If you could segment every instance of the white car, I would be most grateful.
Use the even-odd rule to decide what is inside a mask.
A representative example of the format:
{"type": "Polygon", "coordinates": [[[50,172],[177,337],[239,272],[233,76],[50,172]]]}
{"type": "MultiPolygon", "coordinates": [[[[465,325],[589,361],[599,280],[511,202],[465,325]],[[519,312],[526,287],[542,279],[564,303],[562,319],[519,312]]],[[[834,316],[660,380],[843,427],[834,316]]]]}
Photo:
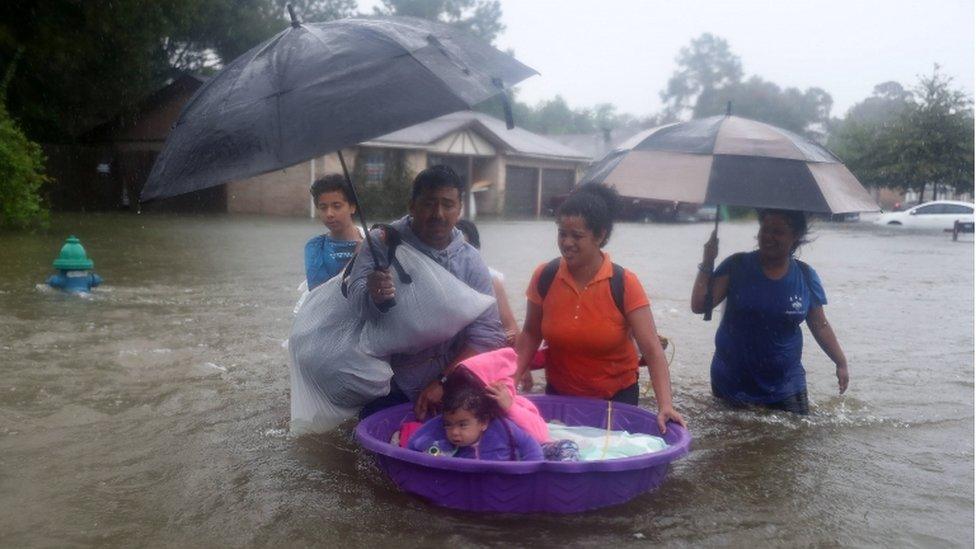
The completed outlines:
{"type": "Polygon", "coordinates": [[[974,204],[965,202],[940,200],[924,203],[904,211],[883,213],[875,220],[876,224],[911,227],[915,228],[952,229],[955,221],[974,223],[974,204]]]}

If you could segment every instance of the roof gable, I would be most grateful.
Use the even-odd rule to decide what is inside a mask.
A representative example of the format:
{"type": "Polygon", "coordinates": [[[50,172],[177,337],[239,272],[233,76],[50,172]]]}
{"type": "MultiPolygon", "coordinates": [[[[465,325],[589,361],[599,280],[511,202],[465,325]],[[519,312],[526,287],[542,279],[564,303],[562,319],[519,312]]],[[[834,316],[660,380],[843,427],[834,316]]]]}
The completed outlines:
{"type": "MultiPolygon", "coordinates": [[[[571,160],[581,162],[589,161],[587,155],[553,140],[518,127],[508,130],[504,122],[489,115],[473,111],[461,111],[439,117],[371,140],[365,144],[379,146],[394,146],[430,149],[443,141],[453,139],[453,134],[464,133],[469,136],[473,133],[479,138],[508,154],[520,156],[571,160]]],[[[465,152],[459,154],[474,154],[465,152]]]]}

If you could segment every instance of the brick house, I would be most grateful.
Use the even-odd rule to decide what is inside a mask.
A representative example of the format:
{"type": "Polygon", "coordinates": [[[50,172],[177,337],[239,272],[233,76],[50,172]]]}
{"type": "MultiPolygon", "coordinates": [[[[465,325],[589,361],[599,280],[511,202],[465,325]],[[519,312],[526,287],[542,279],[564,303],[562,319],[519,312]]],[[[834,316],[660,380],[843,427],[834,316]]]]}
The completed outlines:
{"type": "MultiPolygon", "coordinates": [[[[348,164],[364,163],[367,180],[377,182],[383,178],[385,153],[391,150],[403,151],[408,172],[415,173],[432,164],[449,164],[465,181],[471,190],[467,206],[468,214],[503,215],[509,217],[533,217],[542,214],[550,197],[570,192],[588,161],[585,155],[545,137],[519,128],[508,130],[502,121],[488,115],[472,111],[463,111],[439,117],[368,141],[342,151],[348,164]]],[[[337,155],[328,154],[303,164],[227,185],[227,211],[289,215],[299,215],[310,211],[308,188],[310,181],[326,173],[340,171],[337,155]]]]}
{"type": "MultiPolygon", "coordinates": [[[[449,164],[472,188],[467,212],[528,218],[542,214],[550,197],[570,192],[590,159],[586,155],[546,137],[518,128],[508,130],[503,121],[482,113],[462,110],[391,133],[343,150],[350,170],[360,161],[368,182],[381,180],[387,167],[384,160],[388,151],[401,151],[407,170],[413,174],[432,164],[449,164]]],[[[74,169],[118,206],[128,204],[140,191],[171,127],[183,106],[206,79],[190,74],[182,74],[149,98],[132,115],[121,117],[95,128],[83,136],[88,152],[82,165],[74,169]]],[[[186,195],[147,204],[148,209],[211,211],[278,215],[307,216],[313,214],[308,189],[311,181],[327,173],[340,171],[337,154],[331,153],[290,167],[186,195]]]]}

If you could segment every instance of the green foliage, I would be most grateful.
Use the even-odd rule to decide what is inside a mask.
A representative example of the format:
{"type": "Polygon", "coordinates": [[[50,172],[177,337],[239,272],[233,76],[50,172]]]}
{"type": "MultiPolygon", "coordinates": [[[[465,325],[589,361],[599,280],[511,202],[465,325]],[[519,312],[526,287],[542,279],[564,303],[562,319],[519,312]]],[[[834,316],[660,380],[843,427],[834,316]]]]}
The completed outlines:
{"type": "Polygon", "coordinates": [[[405,151],[397,149],[385,149],[383,153],[384,157],[384,171],[382,179],[379,183],[372,183],[367,181],[365,163],[361,156],[357,157],[351,177],[356,189],[360,202],[363,206],[369,222],[373,222],[383,219],[396,219],[405,214],[407,210],[412,188],[412,182],[415,175],[407,169],[405,151]]]}
{"type": "MultiPolygon", "coordinates": [[[[639,128],[650,127],[656,124],[656,118],[639,119],[631,115],[617,113],[615,105],[605,103],[599,104],[592,108],[571,108],[562,96],[558,95],[554,99],[541,101],[534,107],[513,99],[511,103],[516,125],[533,132],[552,135],[592,133],[627,127],[639,128]]],[[[504,112],[500,102],[496,99],[491,99],[475,108],[479,111],[504,120],[504,112]]]]}
{"type": "Polygon", "coordinates": [[[828,123],[832,101],[831,95],[821,88],[810,88],[804,91],[794,88],[784,89],[757,76],[744,80],[741,59],[733,53],[725,40],[706,32],[681,50],[676,60],[678,67],[660,96],[666,105],[663,121],[674,121],[689,113],[694,118],[724,114],[731,100],[734,114],[768,123],[813,138],[821,138],[828,123]]]}
{"type": "Polygon", "coordinates": [[[695,106],[695,102],[699,96],[740,82],[743,74],[741,61],[737,55],[733,54],[726,40],[709,33],[705,33],[691,41],[690,45],[681,49],[676,59],[678,68],[668,82],[666,89],[659,94],[666,105],[665,118],[676,119],[695,106]]]}
{"type": "Polygon", "coordinates": [[[852,107],[844,121],[836,123],[829,145],[863,183],[873,186],[884,186],[922,191],[928,183],[951,186],[958,192],[973,192],[974,126],[972,99],[960,90],[952,88],[952,79],[940,73],[937,64],[932,75],[920,77],[918,84],[909,92],[895,82],[878,85],[873,96],[852,107]]]}
{"type": "Polygon", "coordinates": [[[756,75],[744,82],[734,83],[722,88],[704,91],[698,98],[692,116],[698,118],[727,113],[728,101],[732,102],[733,114],[744,117],[765,122],[811,138],[817,138],[823,135],[820,129],[828,124],[832,100],[830,94],[819,88],[808,88],[805,92],[795,88],[782,89],[774,83],[766,81],[756,75]]]}
{"type": "Polygon", "coordinates": [[[9,115],[5,106],[5,91],[16,67],[18,55],[8,68],[0,90],[0,229],[21,229],[46,224],[48,213],[40,197],[41,187],[49,180],[44,174],[45,159],[40,147],[26,137],[17,124],[9,115]]]}
{"type": "Polygon", "coordinates": [[[382,0],[382,6],[374,8],[374,13],[381,15],[390,15],[409,16],[443,22],[457,26],[474,34],[491,43],[506,28],[501,21],[501,8],[499,0],[382,0]]]}
{"type": "MultiPolygon", "coordinates": [[[[24,50],[23,65],[9,86],[8,109],[32,140],[66,143],[97,124],[135,107],[145,97],[165,85],[177,70],[208,72],[288,27],[284,0],[87,0],[48,0],[24,5],[18,2],[0,3],[0,63],[9,63],[16,51],[24,50]]],[[[355,0],[295,0],[299,17],[311,21],[350,15],[355,9],[355,0]]]]}

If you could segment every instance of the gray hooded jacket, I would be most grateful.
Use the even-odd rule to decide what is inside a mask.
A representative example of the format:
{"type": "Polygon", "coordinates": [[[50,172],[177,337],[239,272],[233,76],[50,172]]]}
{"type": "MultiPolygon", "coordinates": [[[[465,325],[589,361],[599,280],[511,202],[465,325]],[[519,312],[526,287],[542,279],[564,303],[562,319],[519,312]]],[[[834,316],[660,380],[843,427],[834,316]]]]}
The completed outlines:
{"type": "MultiPolygon", "coordinates": [[[[438,378],[465,345],[479,353],[498,349],[505,345],[505,334],[501,324],[497,304],[493,304],[490,308],[450,340],[411,355],[398,354],[391,357],[390,362],[394,374],[393,381],[411,401],[415,401],[426,385],[438,378]]],[[[462,233],[457,228],[453,229],[451,242],[443,251],[426,246],[410,229],[410,215],[391,223],[392,227],[398,231],[404,245],[409,245],[431,258],[476,291],[488,295],[494,296],[490,273],[479,252],[465,241],[462,233]]],[[[372,256],[364,243],[355,260],[350,274],[348,299],[362,303],[362,313],[366,319],[375,318],[382,314],[368,294],[366,282],[368,274],[375,269],[372,256]]],[[[387,249],[381,239],[379,230],[373,230],[372,234],[379,257],[386,258],[387,249]]],[[[400,282],[394,273],[394,284],[400,282]]]]}

